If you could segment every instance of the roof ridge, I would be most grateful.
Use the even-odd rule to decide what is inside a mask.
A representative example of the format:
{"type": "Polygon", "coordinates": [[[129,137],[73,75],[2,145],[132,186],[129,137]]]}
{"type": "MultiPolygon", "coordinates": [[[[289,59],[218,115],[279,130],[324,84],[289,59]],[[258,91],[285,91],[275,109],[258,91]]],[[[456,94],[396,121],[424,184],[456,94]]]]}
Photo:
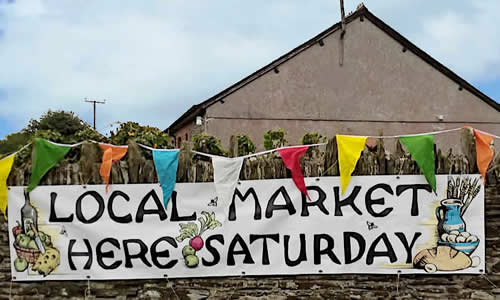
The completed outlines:
{"type": "MultiPolygon", "coordinates": [[[[309,48],[331,34],[340,29],[342,23],[339,21],[305,42],[284,54],[247,76],[200,103],[192,106],[165,130],[168,131],[182,125],[196,116],[213,104],[219,101],[265,74],[309,48]]],[[[416,55],[453,81],[457,83],[462,88],[466,89],[477,97],[491,106],[495,109],[500,112],[500,104],[495,101],[461,77],[439,62],[380,19],[370,12],[366,6],[361,2],[357,7],[355,11],[350,13],[345,19],[346,25],[359,17],[364,16],[376,26],[416,55]]]]}

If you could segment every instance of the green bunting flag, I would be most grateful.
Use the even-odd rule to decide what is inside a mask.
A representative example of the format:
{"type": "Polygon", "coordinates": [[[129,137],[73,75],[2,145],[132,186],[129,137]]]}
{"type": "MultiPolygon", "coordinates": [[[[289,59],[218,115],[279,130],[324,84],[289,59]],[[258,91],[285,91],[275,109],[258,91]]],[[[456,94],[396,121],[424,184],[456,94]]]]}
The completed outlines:
{"type": "Polygon", "coordinates": [[[429,135],[414,136],[400,137],[400,140],[414,159],[430,185],[435,193],[436,191],[435,162],[434,151],[434,142],[433,135],[429,134],[429,135]]]}
{"type": "Polygon", "coordinates": [[[43,139],[37,138],[34,144],[34,151],[32,161],[33,161],[32,172],[29,185],[26,191],[30,192],[38,185],[40,181],[47,172],[53,167],[68,153],[72,146],[67,145],[63,145],[55,144],[43,139]]]}

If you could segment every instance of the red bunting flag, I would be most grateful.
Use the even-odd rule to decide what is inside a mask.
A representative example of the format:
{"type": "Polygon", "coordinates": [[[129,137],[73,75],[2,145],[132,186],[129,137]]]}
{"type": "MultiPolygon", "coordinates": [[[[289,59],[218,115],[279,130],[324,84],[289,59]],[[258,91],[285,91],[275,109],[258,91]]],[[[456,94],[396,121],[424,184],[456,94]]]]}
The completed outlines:
{"type": "Polygon", "coordinates": [[[309,146],[304,146],[289,148],[278,149],[277,151],[279,152],[282,159],[287,169],[291,171],[293,180],[298,189],[311,200],[307,192],[305,184],[303,175],[300,164],[300,159],[305,153],[308,150],[309,146]]]}
{"type": "Polygon", "coordinates": [[[106,192],[108,192],[109,180],[112,166],[112,162],[117,161],[124,157],[128,150],[128,146],[115,146],[107,144],[100,144],[99,145],[104,152],[103,153],[102,163],[100,169],[100,175],[104,180],[106,184],[106,192]]]}
{"type": "Polygon", "coordinates": [[[486,182],[486,174],[488,167],[491,162],[493,158],[494,154],[493,150],[491,148],[491,144],[494,138],[492,136],[483,133],[475,129],[473,129],[474,134],[475,138],[476,150],[476,160],[479,171],[485,182],[486,182]]]}

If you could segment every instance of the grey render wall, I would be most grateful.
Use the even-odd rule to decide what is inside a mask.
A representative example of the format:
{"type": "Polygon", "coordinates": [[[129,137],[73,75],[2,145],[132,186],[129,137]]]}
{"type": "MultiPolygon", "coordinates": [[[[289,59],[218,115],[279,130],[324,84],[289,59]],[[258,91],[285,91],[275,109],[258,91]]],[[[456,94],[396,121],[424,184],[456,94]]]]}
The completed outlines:
{"type": "MultiPolygon", "coordinates": [[[[290,144],[297,144],[304,133],[316,131],[330,137],[336,134],[387,135],[424,132],[459,127],[467,124],[492,133],[500,133],[500,112],[465,89],[460,90],[456,83],[410,51],[403,51],[403,46],[366,18],[362,23],[359,17],[346,25],[344,64],[339,67],[339,30],[324,39],[324,46],[316,44],[279,66],[279,73],[271,71],[223,98],[224,103],[218,102],[207,108],[206,112],[208,133],[219,137],[224,145],[228,147],[230,135],[240,132],[246,133],[262,148],[264,131],[280,127],[287,131],[290,144]],[[445,116],[442,122],[437,119],[438,114],[445,116]]],[[[437,136],[437,146],[452,145],[458,142],[456,134],[437,136]]]]}

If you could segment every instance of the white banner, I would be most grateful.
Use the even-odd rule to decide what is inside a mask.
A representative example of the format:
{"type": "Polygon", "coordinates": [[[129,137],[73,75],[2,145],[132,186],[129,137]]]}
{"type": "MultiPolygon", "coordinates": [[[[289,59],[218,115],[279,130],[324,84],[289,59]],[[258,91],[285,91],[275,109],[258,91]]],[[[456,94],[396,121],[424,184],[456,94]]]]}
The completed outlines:
{"type": "Polygon", "coordinates": [[[437,195],[433,193],[422,175],[408,176],[361,176],[353,177],[345,194],[341,197],[339,177],[305,178],[311,200],[307,200],[297,189],[291,179],[242,181],[237,185],[230,205],[224,207],[217,200],[213,183],[178,183],[167,208],[163,209],[162,190],[158,184],[113,185],[107,194],[104,185],[78,186],[39,186],[25,198],[23,187],[10,187],[9,192],[9,235],[13,280],[28,280],[127,279],[259,275],[366,273],[391,274],[398,273],[482,273],[485,267],[484,188],[478,175],[437,176],[437,195]]]}

